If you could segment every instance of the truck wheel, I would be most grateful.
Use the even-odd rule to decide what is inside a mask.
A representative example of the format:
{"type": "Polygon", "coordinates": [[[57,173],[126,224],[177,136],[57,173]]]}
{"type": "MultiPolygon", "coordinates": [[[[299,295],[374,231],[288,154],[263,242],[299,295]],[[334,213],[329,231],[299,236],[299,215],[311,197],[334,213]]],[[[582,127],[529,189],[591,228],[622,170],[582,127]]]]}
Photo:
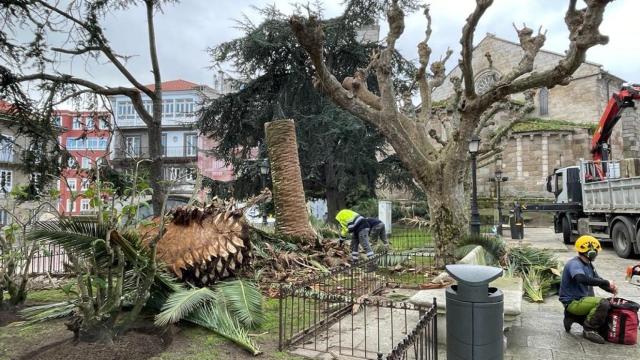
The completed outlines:
{"type": "Polygon", "coordinates": [[[563,243],[566,244],[571,244],[571,228],[569,220],[565,215],[562,219],[562,225],[563,243]]]}
{"type": "Polygon", "coordinates": [[[622,258],[629,258],[633,253],[632,237],[626,225],[623,221],[619,221],[614,224],[611,234],[613,245],[617,255],[622,258]]]}

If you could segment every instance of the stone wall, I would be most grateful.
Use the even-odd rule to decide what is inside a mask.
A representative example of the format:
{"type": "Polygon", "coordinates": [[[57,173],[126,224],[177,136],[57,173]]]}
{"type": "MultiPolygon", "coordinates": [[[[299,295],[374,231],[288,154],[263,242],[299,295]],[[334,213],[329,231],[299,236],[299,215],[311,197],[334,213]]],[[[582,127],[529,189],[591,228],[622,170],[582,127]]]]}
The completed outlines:
{"type": "MultiPolygon", "coordinates": [[[[576,165],[581,158],[586,159],[590,158],[589,149],[583,145],[591,139],[587,129],[577,129],[572,131],[540,132],[513,134],[504,140],[504,150],[502,154],[503,163],[502,174],[508,177],[508,181],[501,184],[501,191],[504,196],[520,198],[525,197],[538,197],[553,198],[552,194],[546,191],[546,177],[553,172],[555,168],[576,165]]],[[[495,197],[495,184],[488,179],[494,177],[496,165],[493,157],[479,164],[478,175],[478,189],[480,196],[495,197]]]]}
{"type": "MultiPolygon", "coordinates": [[[[632,111],[632,109],[625,109],[620,120],[621,124],[617,125],[617,129],[621,129],[624,144],[623,153],[623,158],[640,158],[640,117],[637,111],[632,111]]],[[[619,148],[614,147],[613,150],[614,155],[620,152],[619,148]]]]}
{"type": "MultiPolygon", "coordinates": [[[[512,133],[503,140],[503,175],[509,177],[509,181],[502,186],[505,196],[524,197],[553,197],[546,190],[546,178],[555,168],[577,165],[580,159],[591,159],[590,148],[591,136],[586,128],[577,127],[572,130],[561,130],[525,133],[512,133]]],[[[612,94],[620,89],[622,80],[603,71],[600,65],[586,61],[576,71],[570,84],[549,89],[548,98],[548,114],[540,115],[539,95],[535,97],[535,108],[531,116],[543,119],[563,120],[579,124],[597,124],[612,94]]],[[[488,34],[474,49],[473,65],[477,80],[489,73],[494,72],[500,75],[510,71],[522,58],[522,50],[518,44],[488,34]],[[492,64],[487,60],[486,53],[491,54],[492,64]]],[[[619,159],[626,157],[640,157],[640,118],[635,110],[627,109],[621,123],[614,130],[611,140],[613,159],[619,159]]],[[[495,184],[488,180],[494,176],[495,166],[493,159],[478,163],[478,188],[481,196],[495,196],[495,184]]],[[[543,71],[556,65],[563,55],[543,50],[539,52],[534,63],[534,71],[543,71]]],[[[445,100],[453,91],[449,78],[453,76],[460,76],[460,70],[457,66],[448,75],[444,85],[434,91],[434,100],[445,100]]],[[[513,99],[522,99],[522,95],[516,94],[513,99]]]]}
{"type": "MultiPolygon", "coordinates": [[[[536,108],[532,114],[534,116],[582,123],[589,122],[597,122],[607,100],[607,91],[603,87],[601,79],[602,70],[598,64],[587,62],[580,66],[573,76],[574,80],[568,86],[557,86],[549,90],[548,115],[540,116],[538,97],[536,96],[536,108]]],[[[507,73],[520,61],[523,52],[519,45],[488,34],[474,49],[473,66],[476,78],[480,78],[489,71],[495,71],[501,75],[507,73]],[[485,56],[486,52],[491,54],[492,68],[485,56]]],[[[540,51],[534,62],[534,71],[543,71],[555,66],[562,57],[558,54],[546,51],[540,51]]],[[[461,72],[458,66],[451,71],[443,85],[435,90],[433,96],[435,101],[446,99],[453,91],[452,84],[447,80],[452,76],[460,76],[461,72]]],[[[618,89],[621,84],[619,80],[610,80],[606,83],[613,91],[618,89]]],[[[523,96],[513,95],[517,99],[523,96]]]]}

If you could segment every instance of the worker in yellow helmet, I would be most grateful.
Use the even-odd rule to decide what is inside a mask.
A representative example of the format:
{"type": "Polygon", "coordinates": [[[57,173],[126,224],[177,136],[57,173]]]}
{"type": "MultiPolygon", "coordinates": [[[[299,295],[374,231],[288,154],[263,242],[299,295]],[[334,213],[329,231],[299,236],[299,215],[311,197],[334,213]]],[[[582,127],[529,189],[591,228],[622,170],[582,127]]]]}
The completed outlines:
{"type": "Polygon", "coordinates": [[[364,217],[354,211],[347,209],[342,209],[336,214],[336,219],[340,225],[340,233],[341,239],[352,233],[351,252],[353,262],[357,261],[359,257],[359,244],[365,249],[367,257],[372,257],[374,253],[371,247],[369,239],[370,234],[374,235],[380,238],[387,248],[388,244],[384,223],[378,219],[364,217]]]}
{"type": "Polygon", "coordinates": [[[572,323],[583,321],[583,335],[586,339],[601,344],[606,342],[599,332],[605,325],[610,305],[609,300],[594,296],[593,286],[597,286],[606,291],[615,294],[617,293],[617,286],[613,281],[605,280],[598,275],[594,267],[593,263],[601,249],[601,245],[597,239],[589,235],[583,235],[577,239],[575,245],[578,255],[567,262],[564,268],[561,280],[559,295],[559,299],[565,307],[565,317],[563,323],[566,331],[569,333],[572,323]]]}

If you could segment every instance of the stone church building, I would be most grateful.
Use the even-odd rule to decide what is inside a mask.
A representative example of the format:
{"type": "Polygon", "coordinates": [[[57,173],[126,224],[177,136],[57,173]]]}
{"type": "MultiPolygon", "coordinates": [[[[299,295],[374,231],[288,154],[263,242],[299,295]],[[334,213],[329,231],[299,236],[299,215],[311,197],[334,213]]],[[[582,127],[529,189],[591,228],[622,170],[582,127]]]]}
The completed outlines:
{"type": "MultiPolygon", "coordinates": [[[[596,127],[612,93],[618,92],[625,80],[609,73],[598,64],[587,61],[576,71],[570,84],[549,89],[543,88],[536,91],[535,108],[527,120],[514,125],[502,140],[500,155],[492,154],[479,157],[478,186],[480,196],[493,196],[496,186],[488,180],[494,176],[496,155],[502,157],[503,175],[510,179],[502,184],[503,194],[510,197],[527,198],[552,197],[545,189],[546,177],[556,168],[575,165],[582,159],[591,159],[590,148],[591,135],[596,127]]],[[[488,34],[474,47],[473,64],[477,92],[482,93],[503,74],[511,70],[521,59],[522,50],[519,44],[488,34]],[[491,62],[487,59],[486,54],[490,54],[491,62]]],[[[612,159],[640,157],[639,139],[640,133],[640,120],[633,109],[626,109],[611,138],[612,159]]],[[[541,71],[555,66],[563,55],[541,49],[534,62],[534,71],[541,71]]],[[[443,85],[434,91],[434,101],[446,99],[453,91],[449,78],[462,74],[457,66],[447,76],[443,85]]]]}

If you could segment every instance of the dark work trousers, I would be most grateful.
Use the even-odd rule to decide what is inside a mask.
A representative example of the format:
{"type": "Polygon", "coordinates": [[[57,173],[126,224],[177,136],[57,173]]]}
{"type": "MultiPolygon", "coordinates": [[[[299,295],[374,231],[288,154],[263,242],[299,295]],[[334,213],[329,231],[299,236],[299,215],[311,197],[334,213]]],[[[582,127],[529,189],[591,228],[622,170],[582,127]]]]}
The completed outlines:
{"type": "Polygon", "coordinates": [[[388,245],[388,240],[386,235],[386,231],[384,223],[380,223],[372,227],[370,231],[370,239],[372,243],[376,243],[378,239],[380,239],[384,245],[388,245]]]}
{"type": "Polygon", "coordinates": [[[363,228],[358,231],[358,233],[354,235],[351,244],[352,257],[352,261],[356,262],[359,258],[359,244],[363,247],[366,252],[367,257],[371,258],[374,254],[369,242],[369,236],[370,228],[363,228]]]}

